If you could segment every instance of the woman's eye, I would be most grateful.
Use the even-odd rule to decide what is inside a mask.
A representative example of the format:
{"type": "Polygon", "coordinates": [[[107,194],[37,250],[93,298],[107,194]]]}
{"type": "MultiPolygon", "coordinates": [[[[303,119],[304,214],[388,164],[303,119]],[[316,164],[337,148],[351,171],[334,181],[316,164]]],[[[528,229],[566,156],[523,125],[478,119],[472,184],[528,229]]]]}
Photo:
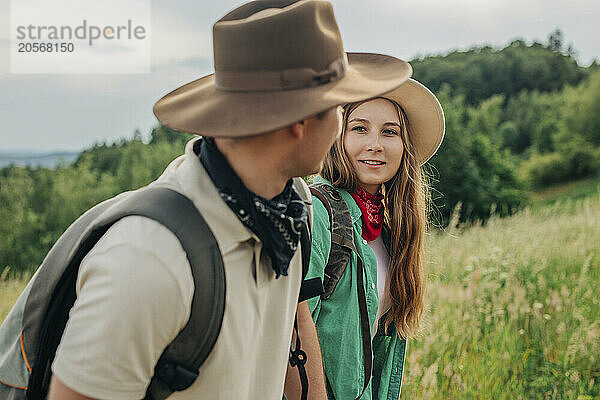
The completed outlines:
{"type": "Polygon", "coordinates": [[[387,129],[383,131],[384,134],[389,135],[398,135],[398,132],[394,131],[396,130],[389,129],[387,129]]]}
{"type": "Polygon", "coordinates": [[[359,126],[355,126],[350,130],[361,132],[365,132],[367,131],[365,127],[358,125],[359,126]]]}

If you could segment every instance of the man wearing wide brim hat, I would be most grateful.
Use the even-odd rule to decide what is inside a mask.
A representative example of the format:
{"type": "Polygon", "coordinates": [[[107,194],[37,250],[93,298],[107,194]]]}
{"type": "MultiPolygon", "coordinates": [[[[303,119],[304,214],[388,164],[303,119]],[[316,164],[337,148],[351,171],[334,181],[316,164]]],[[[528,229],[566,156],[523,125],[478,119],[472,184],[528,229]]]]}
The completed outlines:
{"type": "MultiPolygon", "coordinates": [[[[150,185],[167,185],[190,198],[206,220],[218,242],[224,263],[227,289],[223,321],[217,341],[192,386],[171,396],[176,399],[280,399],[284,391],[288,398],[299,398],[300,386],[297,371],[285,379],[296,309],[302,346],[308,357],[309,398],[326,398],[320,354],[315,329],[305,301],[297,305],[302,277],[300,234],[313,210],[304,202],[311,197],[300,176],[316,173],[340,129],[339,105],[371,98],[395,89],[408,79],[412,70],[406,62],[388,56],[373,54],[345,54],[331,4],[321,0],[282,1],[268,0],[246,3],[219,20],[213,28],[215,73],[186,84],[161,98],[153,108],[160,123],[170,128],[203,136],[189,142],[183,155],[172,162],[158,180],[150,185]]],[[[128,217],[113,225],[80,266],[86,277],[78,281],[78,296],[55,360],[51,399],[88,398],[143,398],[159,355],[187,322],[194,290],[186,257],[172,233],[159,224],[141,217],[128,217]],[[117,325],[121,332],[111,331],[117,325]]]]}

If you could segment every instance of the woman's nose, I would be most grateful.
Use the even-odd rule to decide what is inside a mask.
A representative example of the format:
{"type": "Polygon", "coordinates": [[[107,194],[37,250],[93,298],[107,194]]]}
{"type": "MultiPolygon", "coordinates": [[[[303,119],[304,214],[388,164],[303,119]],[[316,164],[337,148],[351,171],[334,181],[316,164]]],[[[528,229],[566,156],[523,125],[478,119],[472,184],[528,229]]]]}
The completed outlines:
{"type": "Polygon", "coordinates": [[[373,133],[369,135],[368,139],[369,141],[367,145],[367,151],[379,152],[383,150],[380,139],[379,135],[375,133],[373,133]]]}

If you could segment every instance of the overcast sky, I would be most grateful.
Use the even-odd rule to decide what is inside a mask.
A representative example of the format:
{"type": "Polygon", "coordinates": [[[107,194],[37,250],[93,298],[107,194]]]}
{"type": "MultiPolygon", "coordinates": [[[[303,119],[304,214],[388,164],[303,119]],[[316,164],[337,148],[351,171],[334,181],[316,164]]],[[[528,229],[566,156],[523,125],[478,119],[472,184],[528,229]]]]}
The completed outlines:
{"type": "MultiPolygon", "coordinates": [[[[29,150],[34,151],[81,150],[97,142],[109,141],[131,136],[137,127],[145,136],[156,123],[152,110],[154,102],[174,88],[212,72],[211,25],[218,19],[244,1],[221,0],[217,1],[201,0],[192,1],[152,0],[151,18],[151,74],[10,74],[10,1],[0,0],[0,151],[29,150]]],[[[565,44],[572,44],[577,51],[580,64],[587,65],[595,58],[600,59],[600,0],[425,0],[415,1],[383,0],[332,0],[346,50],[386,53],[407,60],[423,54],[436,54],[483,44],[503,46],[515,38],[545,43],[550,32],[559,27],[563,31],[565,44]]]]}

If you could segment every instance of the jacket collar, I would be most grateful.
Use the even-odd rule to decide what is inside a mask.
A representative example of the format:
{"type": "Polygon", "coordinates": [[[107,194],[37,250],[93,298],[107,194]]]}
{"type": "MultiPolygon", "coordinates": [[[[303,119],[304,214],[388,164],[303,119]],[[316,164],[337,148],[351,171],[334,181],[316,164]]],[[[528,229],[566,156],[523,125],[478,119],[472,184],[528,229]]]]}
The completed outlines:
{"type": "MultiPolygon", "coordinates": [[[[360,228],[362,229],[362,213],[356,202],[352,196],[345,189],[336,188],[343,198],[347,204],[350,212],[353,224],[360,224],[360,228]]],[[[381,237],[384,243],[384,246],[390,255],[391,242],[390,237],[391,233],[389,229],[385,223],[384,224],[381,234],[381,237]]],[[[319,175],[314,177],[313,183],[324,183],[333,186],[330,182],[319,175]]]]}

